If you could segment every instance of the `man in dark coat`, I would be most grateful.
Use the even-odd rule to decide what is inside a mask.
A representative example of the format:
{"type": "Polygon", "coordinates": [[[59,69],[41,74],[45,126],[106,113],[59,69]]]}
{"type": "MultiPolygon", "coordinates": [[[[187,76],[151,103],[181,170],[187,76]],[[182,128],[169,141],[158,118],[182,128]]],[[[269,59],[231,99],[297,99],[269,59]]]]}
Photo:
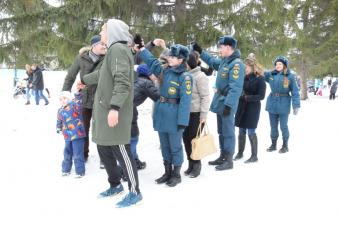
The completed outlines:
{"type": "Polygon", "coordinates": [[[335,95],[337,90],[338,83],[338,79],[336,79],[335,82],[334,81],[330,89],[330,95],[329,99],[332,100],[330,99],[334,100],[335,99],[335,95]]]}
{"type": "Polygon", "coordinates": [[[45,102],[45,105],[48,105],[49,103],[48,99],[44,96],[43,92],[44,88],[44,83],[42,71],[36,64],[33,64],[31,67],[33,74],[33,80],[30,86],[31,88],[32,86],[35,92],[35,97],[36,105],[39,105],[40,98],[43,98],[45,102]]]}
{"type": "MultiPolygon", "coordinates": [[[[71,91],[73,85],[76,79],[78,73],[80,73],[80,79],[82,80],[84,75],[88,74],[95,70],[102,61],[106,51],[105,45],[101,41],[101,37],[98,35],[96,35],[91,38],[91,48],[85,47],[80,49],[79,54],[75,59],[73,64],[69,69],[64,82],[63,86],[62,91],[71,91]]],[[[86,135],[84,149],[84,157],[87,162],[89,154],[89,137],[90,121],[91,121],[94,98],[97,85],[88,85],[83,89],[81,91],[82,97],[82,110],[83,120],[86,132],[86,135]]]]}

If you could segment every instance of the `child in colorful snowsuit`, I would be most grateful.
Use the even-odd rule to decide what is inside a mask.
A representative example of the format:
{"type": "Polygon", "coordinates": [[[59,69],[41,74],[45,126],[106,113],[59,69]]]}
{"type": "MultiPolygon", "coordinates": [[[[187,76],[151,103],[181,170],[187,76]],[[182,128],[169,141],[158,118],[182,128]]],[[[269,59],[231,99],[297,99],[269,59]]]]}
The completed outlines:
{"type": "Polygon", "coordinates": [[[62,107],[58,110],[57,117],[57,133],[62,132],[65,140],[64,157],[62,164],[62,175],[67,177],[70,173],[73,161],[74,161],[76,176],[78,178],[85,176],[85,167],[84,154],[83,150],[86,134],[83,122],[81,107],[82,103],[82,97],[81,93],[75,93],[75,98],[73,101],[70,91],[63,91],[60,96],[60,100],[62,107]]]}

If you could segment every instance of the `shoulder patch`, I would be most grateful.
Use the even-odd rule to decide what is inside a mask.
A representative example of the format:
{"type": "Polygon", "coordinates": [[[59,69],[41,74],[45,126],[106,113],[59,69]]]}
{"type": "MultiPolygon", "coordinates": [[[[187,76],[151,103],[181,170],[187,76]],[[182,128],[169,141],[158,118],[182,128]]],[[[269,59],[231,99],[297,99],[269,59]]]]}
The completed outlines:
{"type": "Polygon", "coordinates": [[[239,78],[239,74],[240,66],[238,63],[236,63],[233,68],[233,77],[234,79],[238,79],[239,78]]]}
{"type": "Polygon", "coordinates": [[[191,94],[191,83],[190,79],[185,81],[186,89],[186,94],[189,94],[187,95],[191,94]]]}

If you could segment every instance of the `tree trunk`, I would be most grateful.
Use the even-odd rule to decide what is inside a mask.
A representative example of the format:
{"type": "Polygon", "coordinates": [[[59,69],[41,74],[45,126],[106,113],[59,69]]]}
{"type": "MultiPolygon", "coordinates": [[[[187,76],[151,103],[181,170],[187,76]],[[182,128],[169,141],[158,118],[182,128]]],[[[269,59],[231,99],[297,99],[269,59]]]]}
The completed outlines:
{"type": "Polygon", "coordinates": [[[186,24],[186,1],[184,0],[176,0],[175,7],[175,22],[174,33],[175,43],[179,43],[185,45],[187,41],[186,39],[187,37],[187,30],[185,26],[186,24]]]}
{"type": "Polygon", "coordinates": [[[307,81],[308,73],[305,65],[305,61],[303,57],[301,60],[301,69],[300,73],[301,85],[301,100],[305,100],[308,99],[307,85],[307,81]]]}

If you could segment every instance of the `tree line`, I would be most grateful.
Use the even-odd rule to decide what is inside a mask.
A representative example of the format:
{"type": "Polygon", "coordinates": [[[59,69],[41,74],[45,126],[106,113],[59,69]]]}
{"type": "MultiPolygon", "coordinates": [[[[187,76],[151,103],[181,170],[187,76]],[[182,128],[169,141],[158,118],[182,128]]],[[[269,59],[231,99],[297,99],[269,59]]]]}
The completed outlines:
{"type": "Polygon", "coordinates": [[[300,75],[302,83],[302,99],[306,99],[306,80],[310,77],[322,77],[328,74],[337,74],[338,68],[338,25],[336,19],[338,11],[338,0],[222,0],[95,0],[59,0],[59,6],[55,7],[42,0],[1,0],[0,5],[0,62],[4,62],[10,66],[23,67],[25,63],[37,62],[48,66],[52,62],[60,69],[64,69],[69,66],[80,48],[89,43],[90,38],[99,31],[103,21],[108,18],[115,18],[123,20],[130,25],[133,33],[140,33],[146,41],[156,37],[162,38],[171,43],[188,44],[192,41],[196,41],[205,48],[214,46],[219,36],[226,34],[233,34],[238,40],[238,45],[244,58],[249,52],[254,52],[260,63],[268,69],[272,69],[272,61],[278,55],[285,55],[290,59],[292,68],[300,75]]]}

